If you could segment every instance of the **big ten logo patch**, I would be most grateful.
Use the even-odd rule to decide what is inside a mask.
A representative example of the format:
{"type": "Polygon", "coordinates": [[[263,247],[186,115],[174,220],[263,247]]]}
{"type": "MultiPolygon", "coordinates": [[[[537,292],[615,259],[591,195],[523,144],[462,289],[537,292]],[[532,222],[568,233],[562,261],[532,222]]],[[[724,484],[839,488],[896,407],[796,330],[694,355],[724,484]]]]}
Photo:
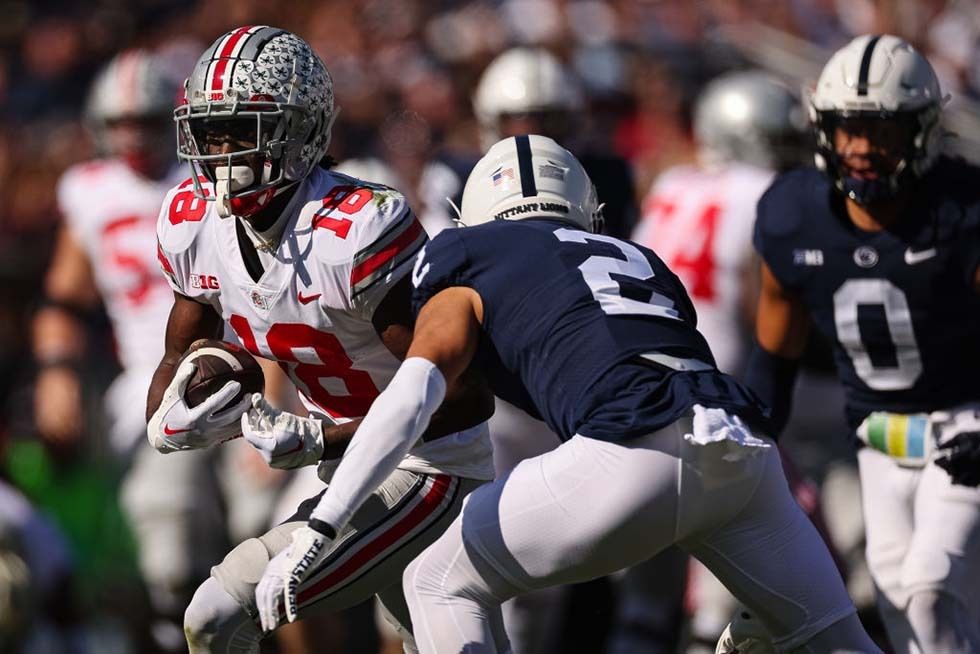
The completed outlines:
{"type": "Polygon", "coordinates": [[[220,287],[217,277],[212,275],[192,274],[190,276],[190,284],[192,288],[208,290],[218,290],[220,287]]]}

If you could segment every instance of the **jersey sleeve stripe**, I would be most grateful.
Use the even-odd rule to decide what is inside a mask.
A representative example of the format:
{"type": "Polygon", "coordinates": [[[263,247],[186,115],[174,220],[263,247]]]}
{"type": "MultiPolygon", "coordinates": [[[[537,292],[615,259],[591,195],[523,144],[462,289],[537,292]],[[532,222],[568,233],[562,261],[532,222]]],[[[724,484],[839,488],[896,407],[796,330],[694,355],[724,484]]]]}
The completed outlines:
{"type": "Polygon", "coordinates": [[[376,238],[368,245],[360,249],[354,256],[353,263],[355,267],[359,265],[378,251],[386,247],[388,243],[397,238],[403,231],[411,226],[414,216],[407,204],[402,207],[397,216],[387,228],[376,238]]]}
{"type": "Polygon", "coordinates": [[[400,221],[372,244],[358,253],[355,258],[351,274],[351,287],[355,286],[378,269],[394,259],[400,252],[415,245],[420,238],[426,238],[425,233],[421,225],[410,212],[406,211],[406,219],[400,221]]]}
{"type": "Polygon", "coordinates": [[[399,252],[396,257],[374,271],[359,282],[356,286],[352,285],[351,295],[352,299],[369,289],[395,271],[406,265],[410,268],[413,264],[415,258],[429,240],[424,232],[408,247],[399,252]]]}
{"type": "Polygon", "coordinates": [[[158,243],[157,248],[157,257],[163,271],[168,274],[172,277],[175,277],[175,273],[169,261],[164,254],[160,245],[158,243]]]}

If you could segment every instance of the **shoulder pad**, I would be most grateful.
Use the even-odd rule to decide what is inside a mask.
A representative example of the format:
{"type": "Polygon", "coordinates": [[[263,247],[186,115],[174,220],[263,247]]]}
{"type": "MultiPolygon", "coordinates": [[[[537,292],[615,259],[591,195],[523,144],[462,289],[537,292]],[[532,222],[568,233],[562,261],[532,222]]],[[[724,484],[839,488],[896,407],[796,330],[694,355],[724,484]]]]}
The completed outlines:
{"type": "Polygon", "coordinates": [[[826,199],[818,194],[830,192],[825,178],[821,172],[811,168],[801,168],[778,175],[759,200],[757,208],[756,233],[758,237],[784,238],[804,228],[807,213],[812,209],[817,208],[826,203],[826,199]]]}
{"type": "Polygon", "coordinates": [[[64,172],[58,181],[56,194],[58,206],[63,215],[70,216],[75,213],[74,208],[88,204],[88,199],[92,197],[93,187],[106,181],[112,174],[118,164],[115,160],[107,159],[98,159],[73,165],[64,172]]]}
{"type": "Polygon", "coordinates": [[[412,275],[412,281],[414,289],[412,302],[413,311],[416,315],[430,298],[447,287],[463,284],[466,273],[467,252],[462,239],[472,230],[483,230],[494,223],[479,226],[444,230],[426,244],[416,259],[412,275]]]}
{"type": "MultiPolygon", "coordinates": [[[[205,223],[205,218],[212,207],[212,202],[197,197],[193,180],[189,178],[167,192],[163,201],[157,223],[157,233],[160,246],[166,252],[177,253],[186,250],[193,242],[205,223]]],[[[210,183],[202,179],[201,183],[205,194],[212,194],[210,183]]]]}

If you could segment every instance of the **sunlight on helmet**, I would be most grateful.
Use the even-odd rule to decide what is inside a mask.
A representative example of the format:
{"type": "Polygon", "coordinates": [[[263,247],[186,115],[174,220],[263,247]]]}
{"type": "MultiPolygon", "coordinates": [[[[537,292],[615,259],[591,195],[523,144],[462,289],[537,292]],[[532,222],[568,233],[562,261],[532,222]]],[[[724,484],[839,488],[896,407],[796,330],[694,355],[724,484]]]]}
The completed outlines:
{"type": "Polygon", "coordinates": [[[214,42],[201,56],[185,85],[185,98],[174,114],[178,129],[178,157],[190,163],[197,197],[216,202],[220,216],[255,214],[269,204],[273,198],[305,178],[325,156],[335,115],[332,81],[325,65],[304,40],[284,30],[266,26],[247,26],[230,31],[214,42]],[[215,186],[213,197],[203,188],[206,182],[215,186]]]}

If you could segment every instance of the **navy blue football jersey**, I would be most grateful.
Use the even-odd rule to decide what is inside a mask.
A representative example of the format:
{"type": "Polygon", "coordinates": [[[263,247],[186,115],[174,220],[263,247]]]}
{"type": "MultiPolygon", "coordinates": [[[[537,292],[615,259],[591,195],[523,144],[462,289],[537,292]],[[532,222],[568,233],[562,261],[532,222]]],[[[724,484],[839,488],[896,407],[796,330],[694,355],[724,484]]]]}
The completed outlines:
{"type": "Polygon", "coordinates": [[[756,424],[763,422],[761,406],[748,389],[716,370],[709,347],[696,328],[696,314],[680,281],[651,250],[609,236],[592,234],[560,222],[536,219],[516,221],[495,221],[478,226],[442,231],[419,255],[413,277],[415,288],[413,303],[416,314],[428,299],[446,287],[472,287],[482,298],[484,314],[481,342],[475,359],[496,395],[541,419],[564,440],[578,434],[612,442],[642,436],[672,423],[697,403],[729,410],[756,424]]]}
{"type": "Polygon", "coordinates": [[[980,300],[975,292],[974,277],[980,258],[980,170],[959,160],[942,158],[922,181],[896,229],[871,232],[860,230],[847,217],[842,195],[835,191],[825,175],[814,169],[801,169],[779,176],[759,202],[754,237],[755,247],[782,286],[801,297],[818,329],[833,346],[837,371],[846,392],[848,420],[855,427],[872,411],[929,412],[980,398],[976,377],[980,366],[980,300]]]}

